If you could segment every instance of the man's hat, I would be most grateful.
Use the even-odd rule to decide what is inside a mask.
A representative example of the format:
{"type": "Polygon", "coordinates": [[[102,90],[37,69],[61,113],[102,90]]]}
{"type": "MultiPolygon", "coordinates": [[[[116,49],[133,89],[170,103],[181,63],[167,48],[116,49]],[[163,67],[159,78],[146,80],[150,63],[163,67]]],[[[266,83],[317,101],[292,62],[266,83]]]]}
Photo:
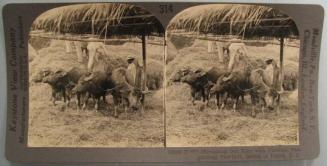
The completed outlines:
{"type": "Polygon", "coordinates": [[[271,58],[266,58],[265,61],[267,65],[271,64],[274,60],[271,58]]]}
{"type": "Polygon", "coordinates": [[[132,56],[128,56],[127,60],[133,60],[136,59],[132,56]]]}

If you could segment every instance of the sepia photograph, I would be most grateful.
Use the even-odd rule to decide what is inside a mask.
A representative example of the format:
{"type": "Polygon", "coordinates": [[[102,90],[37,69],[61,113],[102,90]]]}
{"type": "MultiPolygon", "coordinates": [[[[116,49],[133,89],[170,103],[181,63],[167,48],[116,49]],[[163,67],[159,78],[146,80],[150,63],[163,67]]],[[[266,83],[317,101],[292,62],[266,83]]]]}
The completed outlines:
{"type": "Polygon", "coordinates": [[[280,11],[266,6],[231,4],[210,4],[196,6],[185,9],[173,17],[167,28],[167,47],[168,53],[165,58],[167,85],[165,89],[166,123],[166,133],[167,147],[220,147],[243,146],[266,146],[299,145],[298,83],[299,69],[299,32],[292,18],[280,11]]]}
{"type": "Polygon", "coordinates": [[[30,30],[28,48],[29,52],[29,98],[28,147],[164,147],[164,91],[163,87],[164,69],[164,29],[160,22],[147,10],[137,6],[120,3],[91,3],[85,4],[70,5],[54,8],[44,12],[35,19],[30,30]]]}
{"type": "Polygon", "coordinates": [[[300,43],[298,30],[292,18],[280,11],[267,6],[228,4],[218,4],[200,5],[188,8],[176,14],[165,28],[155,16],[142,7],[120,3],[93,3],[62,6],[44,12],[35,19],[29,33],[29,110],[28,147],[217,147],[299,145],[298,88],[300,43]]]}

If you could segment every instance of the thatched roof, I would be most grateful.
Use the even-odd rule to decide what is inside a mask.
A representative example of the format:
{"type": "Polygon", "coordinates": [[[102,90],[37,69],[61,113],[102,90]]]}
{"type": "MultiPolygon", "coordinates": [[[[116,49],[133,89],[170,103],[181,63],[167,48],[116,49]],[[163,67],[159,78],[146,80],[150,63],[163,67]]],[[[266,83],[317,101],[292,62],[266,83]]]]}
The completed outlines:
{"type": "Polygon", "coordinates": [[[180,30],[197,33],[202,33],[206,34],[210,33],[218,35],[235,35],[247,37],[264,36],[271,36],[275,37],[286,36],[299,36],[298,30],[292,18],[284,14],[280,11],[266,6],[250,5],[228,4],[210,4],[208,5],[202,5],[189,8],[176,15],[171,21],[168,27],[168,31],[173,32],[180,30]]]}
{"type": "Polygon", "coordinates": [[[32,26],[32,30],[43,30],[47,32],[82,34],[92,34],[104,37],[112,35],[138,35],[143,33],[159,35],[164,33],[164,29],[159,21],[149,12],[139,7],[132,5],[120,3],[93,3],[91,4],[82,4],[65,6],[52,9],[45,12],[38,17],[34,22],[32,26]]]}

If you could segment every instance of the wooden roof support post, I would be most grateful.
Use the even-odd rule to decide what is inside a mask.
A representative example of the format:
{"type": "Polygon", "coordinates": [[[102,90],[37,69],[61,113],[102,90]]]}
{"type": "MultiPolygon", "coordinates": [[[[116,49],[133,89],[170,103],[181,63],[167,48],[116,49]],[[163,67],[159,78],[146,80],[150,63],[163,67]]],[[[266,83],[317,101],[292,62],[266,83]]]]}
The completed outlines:
{"type": "Polygon", "coordinates": [[[280,90],[283,91],[284,74],[283,61],[284,63],[284,36],[281,36],[280,39],[280,75],[279,73],[280,79],[280,90]]]}
{"type": "Polygon", "coordinates": [[[143,67],[143,72],[144,74],[142,82],[143,80],[143,90],[145,90],[146,86],[146,40],[145,36],[146,36],[144,32],[142,35],[142,51],[143,67]]]}
{"type": "MultiPolygon", "coordinates": [[[[167,65],[165,64],[167,64],[168,50],[167,39],[168,41],[168,34],[169,33],[165,32],[164,39],[164,64],[163,62],[164,66],[164,76],[163,74],[164,80],[163,88],[164,92],[163,90],[164,95],[164,99],[166,99],[166,94],[167,80],[166,69],[167,65]]],[[[164,119],[164,129],[166,129],[166,100],[162,101],[165,103],[163,104],[164,110],[163,117],[164,119]]],[[[163,130],[164,134],[164,147],[167,147],[166,130],[163,130]]]]}

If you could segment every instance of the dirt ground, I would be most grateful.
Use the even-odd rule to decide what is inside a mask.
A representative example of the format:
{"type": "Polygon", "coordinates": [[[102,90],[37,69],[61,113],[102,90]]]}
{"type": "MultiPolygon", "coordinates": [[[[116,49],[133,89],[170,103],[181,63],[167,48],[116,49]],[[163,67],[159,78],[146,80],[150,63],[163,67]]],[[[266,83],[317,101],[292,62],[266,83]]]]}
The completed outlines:
{"type": "MultiPolygon", "coordinates": [[[[238,146],[263,146],[286,145],[295,145],[299,143],[298,134],[298,106],[297,91],[286,91],[281,96],[281,104],[280,108],[281,112],[278,116],[275,111],[267,111],[263,115],[258,108],[257,118],[251,118],[251,105],[249,96],[245,96],[245,103],[238,105],[237,112],[231,112],[231,104],[223,111],[217,110],[213,98],[210,102],[208,107],[204,107],[204,105],[201,101],[197,101],[195,106],[191,102],[190,87],[183,83],[175,83],[166,88],[166,118],[167,134],[166,138],[168,147],[205,147],[238,146]]],[[[216,65],[217,57],[213,54],[207,54],[207,42],[196,39],[192,45],[179,49],[175,59],[169,62],[167,66],[167,77],[169,78],[179,69],[185,67],[189,67],[193,69],[201,68],[207,70],[216,65]]],[[[269,44],[262,46],[247,46],[249,57],[258,59],[273,58],[279,62],[279,46],[269,44]]],[[[285,62],[286,70],[298,70],[298,64],[299,48],[285,46],[285,62]]]]}
{"type": "MultiPolygon", "coordinates": [[[[56,107],[50,102],[51,90],[49,85],[41,83],[36,84],[30,81],[29,96],[29,116],[28,139],[28,146],[33,147],[163,147],[164,138],[163,109],[163,95],[162,91],[154,92],[146,96],[145,112],[141,115],[137,112],[128,112],[127,117],[122,111],[117,119],[112,116],[113,108],[112,98],[108,95],[107,100],[109,103],[107,107],[103,102],[98,112],[94,112],[92,101],[85,111],[77,111],[76,106],[76,99],[73,100],[71,106],[65,109],[63,101],[57,101],[56,107]]],[[[64,42],[60,41],[50,41],[52,42],[44,47],[30,53],[29,59],[30,63],[29,70],[31,80],[35,73],[44,67],[68,69],[73,66],[78,66],[77,58],[73,53],[67,54],[65,51],[64,42]]],[[[122,45],[107,46],[115,56],[126,57],[131,54],[136,55],[140,55],[141,45],[133,43],[126,43],[122,45]]],[[[153,50],[158,50],[157,46],[149,46],[147,50],[150,60],[156,61],[160,63],[163,58],[161,54],[153,50]]]]}

